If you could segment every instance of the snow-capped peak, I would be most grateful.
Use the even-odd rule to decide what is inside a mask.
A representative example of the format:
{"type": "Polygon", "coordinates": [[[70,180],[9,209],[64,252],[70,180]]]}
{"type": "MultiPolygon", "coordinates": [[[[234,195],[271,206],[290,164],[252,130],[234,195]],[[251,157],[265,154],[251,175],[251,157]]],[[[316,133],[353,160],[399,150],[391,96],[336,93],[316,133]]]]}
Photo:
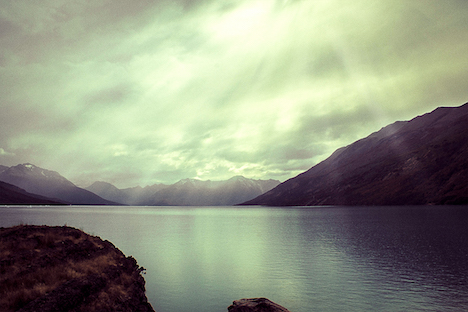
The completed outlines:
{"type": "Polygon", "coordinates": [[[29,163],[27,163],[23,164],[24,167],[30,170],[32,170],[36,167],[35,166],[29,163]]]}

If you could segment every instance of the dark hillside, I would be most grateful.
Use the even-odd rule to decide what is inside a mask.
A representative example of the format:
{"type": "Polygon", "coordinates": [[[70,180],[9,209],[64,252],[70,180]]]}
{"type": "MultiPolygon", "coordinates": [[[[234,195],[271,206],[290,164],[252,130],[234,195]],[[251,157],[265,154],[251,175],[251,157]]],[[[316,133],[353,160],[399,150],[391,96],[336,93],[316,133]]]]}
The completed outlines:
{"type": "Polygon", "coordinates": [[[0,205],[54,205],[63,205],[64,203],[51,199],[37,195],[29,193],[22,189],[13,185],[0,181],[0,205]]]}
{"type": "Polygon", "coordinates": [[[315,205],[383,205],[468,204],[468,104],[458,107],[442,107],[406,122],[396,122],[367,137],[336,151],[327,159],[301,174],[285,182],[268,192],[243,204],[250,205],[268,205],[277,206],[300,205],[308,206],[315,205]]]}
{"type": "Polygon", "coordinates": [[[82,205],[116,205],[117,203],[106,200],[91,192],[78,187],[55,171],[43,169],[31,164],[22,164],[11,167],[0,172],[0,181],[14,185],[30,193],[36,194],[50,198],[58,199],[58,200],[69,204],[82,205]]]}

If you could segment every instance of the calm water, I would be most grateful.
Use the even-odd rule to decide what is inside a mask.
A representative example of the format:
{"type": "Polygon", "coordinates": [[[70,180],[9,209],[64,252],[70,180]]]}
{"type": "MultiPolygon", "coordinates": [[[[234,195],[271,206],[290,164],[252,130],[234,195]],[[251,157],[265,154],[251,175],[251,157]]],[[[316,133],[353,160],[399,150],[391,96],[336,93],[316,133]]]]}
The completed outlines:
{"type": "Polygon", "coordinates": [[[468,206],[458,207],[329,207],[302,208],[214,207],[111,207],[0,208],[0,226],[9,226],[21,223],[73,226],[112,242],[127,255],[133,255],[141,266],[146,267],[147,296],[157,312],[225,312],[232,300],[249,297],[266,297],[286,307],[293,312],[326,311],[468,311],[468,206]]]}

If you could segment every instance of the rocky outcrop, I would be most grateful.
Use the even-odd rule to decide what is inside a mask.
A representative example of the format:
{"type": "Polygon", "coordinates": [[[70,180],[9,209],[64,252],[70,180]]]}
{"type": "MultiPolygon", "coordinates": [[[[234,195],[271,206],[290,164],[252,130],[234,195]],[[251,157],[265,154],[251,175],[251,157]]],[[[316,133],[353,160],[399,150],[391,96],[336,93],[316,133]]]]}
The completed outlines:
{"type": "Polygon", "coordinates": [[[53,311],[129,311],[154,312],[145,295],[145,281],[141,274],[144,269],[138,266],[134,258],[126,256],[109,242],[70,227],[26,226],[18,226],[10,228],[0,228],[0,298],[0,311],[42,312],[53,311]]]}
{"type": "Polygon", "coordinates": [[[228,307],[228,312],[290,312],[287,309],[265,298],[251,298],[249,299],[245,299],[235,300],[232,305],[228,307]]]}

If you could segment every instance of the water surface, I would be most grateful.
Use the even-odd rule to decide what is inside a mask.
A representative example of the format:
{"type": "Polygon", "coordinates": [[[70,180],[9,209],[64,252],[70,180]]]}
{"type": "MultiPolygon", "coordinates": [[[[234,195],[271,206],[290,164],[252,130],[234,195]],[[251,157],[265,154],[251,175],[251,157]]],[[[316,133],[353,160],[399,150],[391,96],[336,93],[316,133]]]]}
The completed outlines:
{"type": "Polygon", "coordinates": [[[393,207],[308,207],[286,208],[240,207],[89,207],[6,207],[0,208],[0,226],[12,226],[20,223],[73,226],[112,242],[127,255],[133,255],[141,266],[147,269],[145,277],[148,298],[157,312],[225,311],[232,300],[249,297],[266,297],[286,307],[293,312],[328,311],[468,311],[468,206],[442,207],[427,206],[393,207]]]}

